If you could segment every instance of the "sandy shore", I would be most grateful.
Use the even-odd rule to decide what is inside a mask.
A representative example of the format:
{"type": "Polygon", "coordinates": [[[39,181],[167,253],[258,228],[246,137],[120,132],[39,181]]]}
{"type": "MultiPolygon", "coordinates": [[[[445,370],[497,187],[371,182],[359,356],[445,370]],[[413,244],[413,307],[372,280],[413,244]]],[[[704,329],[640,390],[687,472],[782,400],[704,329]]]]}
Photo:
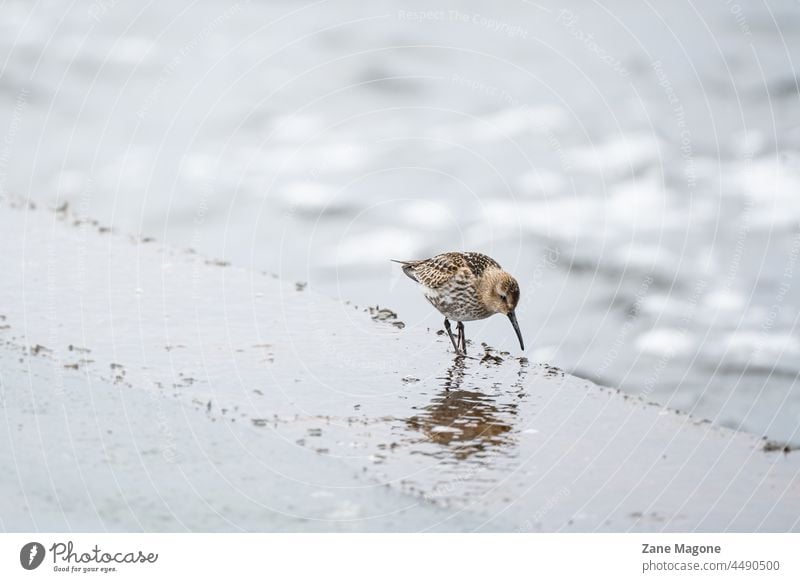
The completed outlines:
{"type": "Polygon", "coordinates": [[[115,233],[70,214],[0,206],[0,379],[4,430],[0,431],[0,459],[8,471],[0,487],[0,526],[3,530],[224,531],[798,531],[800,455],[764,451],[764,442],[570,376],[551,366],[472,343],[472,358],[454,362],[446,336],[402,326],[402,316],[376,308],[393,302],[388,291],[370,306],[343,304],[266,273],[249,271],[189,252],[115,233]]]}

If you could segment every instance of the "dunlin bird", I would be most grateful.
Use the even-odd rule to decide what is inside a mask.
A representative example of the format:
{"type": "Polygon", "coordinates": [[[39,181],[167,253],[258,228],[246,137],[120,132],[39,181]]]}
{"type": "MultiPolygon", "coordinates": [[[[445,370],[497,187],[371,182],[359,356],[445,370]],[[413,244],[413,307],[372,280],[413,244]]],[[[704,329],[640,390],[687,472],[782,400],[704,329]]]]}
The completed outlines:
{"type": "Polygon", "coordinates": [[[483,254],[472,252],[463,253],[451,252],[438,255],[428,259],[405,261],[393,260],[403,265],[403,270],[408,277],[422,285],[425,295],[429,302],[445,316],[444,325],[456,352],[461,355],[466,355],[466,341],[463,322],[483,319],[500,312],[508,316],[518,337],[521,349],[524,350],[524,343],[514,311],[521,295],[517,281],[494,260],[483,254]],[[450,319],[457,322],[458,340],[452,333],[450,319]]]}

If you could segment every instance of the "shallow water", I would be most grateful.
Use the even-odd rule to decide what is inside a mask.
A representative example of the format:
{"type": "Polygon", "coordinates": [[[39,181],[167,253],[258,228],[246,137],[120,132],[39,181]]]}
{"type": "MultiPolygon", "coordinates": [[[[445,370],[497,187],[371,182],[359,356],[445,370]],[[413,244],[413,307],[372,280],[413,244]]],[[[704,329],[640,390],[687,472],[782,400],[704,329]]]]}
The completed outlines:
{"type": "MultiPolygon", "coordinates": [[[[566,13],[559,3],[438,3],[431,12],[411,12],[392,2],[244,3],[201,2],[143,6],[103,1],[80,5],[5,3],[0,20],[0,133],[0,185],[2,191],[97,218],[125,232],[138,232],[241,265],[267,269],[314,290],[364,305],[390,305],[411,328],[437,329],[442,321],[389,259],[422,257],[446,250],[480,250],[492,255],[517,276],[524,292],[519,317],[532,363],[548,362],[580,375],[758,435],[798,443],[800,350],[795,272],[800,251],[800,113],[794,56],[800,43],[800,14],[789,0],[759,5],[614,2],[607,8],[581,2],[566,13]]],[[[498,318],[467,325],[467,337],[513,351],[515,339],[509,325],[498,318]]],[[[423,432],[433,401],[416,422],[423,432]]]]}

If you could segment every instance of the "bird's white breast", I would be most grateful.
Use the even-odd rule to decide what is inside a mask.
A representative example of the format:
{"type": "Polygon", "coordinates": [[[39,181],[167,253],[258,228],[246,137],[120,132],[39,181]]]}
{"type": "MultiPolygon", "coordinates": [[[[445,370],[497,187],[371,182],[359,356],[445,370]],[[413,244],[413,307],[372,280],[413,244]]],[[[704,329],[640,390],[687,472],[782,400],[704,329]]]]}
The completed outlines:
{"type": "Polygon", "coordinates": [[[463,297],[456,296],[452,293],[440,291],[440,290],[423,287],[425,296],[434,307],[448,319],[455,321],[471,321],[483,319],[491,314],[479,308],[475,301],[465,301],[463,297]]]}

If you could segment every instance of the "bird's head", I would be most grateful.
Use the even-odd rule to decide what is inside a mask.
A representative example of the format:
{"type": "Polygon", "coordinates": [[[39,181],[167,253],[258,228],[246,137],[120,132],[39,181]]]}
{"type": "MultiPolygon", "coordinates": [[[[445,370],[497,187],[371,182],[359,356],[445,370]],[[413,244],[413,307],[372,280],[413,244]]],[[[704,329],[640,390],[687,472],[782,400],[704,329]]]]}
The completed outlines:
{"type": "Polygon", "coordinates": [[[518,283],[511,275],[504,271],[502,271],[496,275],[490,289],[487,305],[492,312],[507,315],[515,310],[519,301],[520,295],[520,291],[518,283]]]}
{"type": "Polygon", "coordinates": [[[483,303],[489,312],[505,314],[510,319],[520,343],[520,347],[524,350],[524,344],[515,313],[520,297],[520,289],[516,280],[507,272],[498,269],[485,275],[481,292],[483,303]]]}

